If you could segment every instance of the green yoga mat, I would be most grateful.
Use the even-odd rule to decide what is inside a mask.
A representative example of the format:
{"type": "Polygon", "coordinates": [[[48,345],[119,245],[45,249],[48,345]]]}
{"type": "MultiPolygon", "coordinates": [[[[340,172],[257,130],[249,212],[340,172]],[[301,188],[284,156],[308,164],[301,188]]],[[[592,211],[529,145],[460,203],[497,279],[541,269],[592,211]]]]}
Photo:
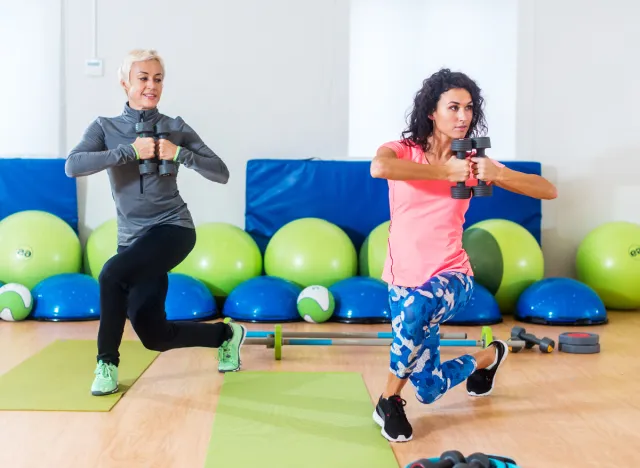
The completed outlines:
{"type": "Polygon", "coordinates": [[[226,374],[217,406],[205,467],[294,467],[317,468],[363,467],[370,468],[398,468],[398,464],[389,443],[380,435],[380,427],[372,421],[373,405],[361,375],[357,373],[322,373],[300,372],[288,373],[243,371],[238,373],[226,374]]]}
{"type": "Polygon", "coordinates": [[[119,392],[112,395],[96,397],[91,395],[90,387],[94,377],[93,372],[96,366],[96,340],[59,340],[54,342],[16,366],[0,377],[0,410],[73,411],[105,412],[111,410],[127,390],[149,366],[159,353],[145,349],[139,341],[123,341],[120,349],[121,361],[119,368],[119,392]]]}

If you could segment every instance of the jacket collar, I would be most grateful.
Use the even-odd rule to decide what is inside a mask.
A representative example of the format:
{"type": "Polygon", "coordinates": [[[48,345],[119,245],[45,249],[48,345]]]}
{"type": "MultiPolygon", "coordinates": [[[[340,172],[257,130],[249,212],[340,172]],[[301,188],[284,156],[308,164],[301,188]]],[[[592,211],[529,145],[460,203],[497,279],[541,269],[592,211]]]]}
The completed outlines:
{"type": "Polygon", "coordinates": [[[157,108],[142,111],[134,109],[130,107],[128,102],[126,102],[124,108],[122,115],[125,120],[134,123],[140,122],[141,120],[146,121],[152,121],[157,119],[159,115],[159,112],[157,108]]]}

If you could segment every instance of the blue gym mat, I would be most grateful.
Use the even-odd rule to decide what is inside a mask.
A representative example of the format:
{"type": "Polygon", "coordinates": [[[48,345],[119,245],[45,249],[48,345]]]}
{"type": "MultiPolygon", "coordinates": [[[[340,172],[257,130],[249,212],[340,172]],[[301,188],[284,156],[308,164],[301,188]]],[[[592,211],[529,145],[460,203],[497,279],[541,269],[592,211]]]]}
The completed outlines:
{"type": "Polygon", "coordinates": [[[66,159],[10,158],[4,159],[0,157],[0,220],[14,213],[27,210],[40,210],[48,212],[59,217],[68,223],[78,233],[78,210],[76,180],[66,176],[64,168],[66,159]]]}
{"type": "MultiPolygon", "coordinates": [[[[246,177],[246,198],[245,229],[256,241],[263,251],[272,235],[287,222],[304,217],[317,217],[335,223],[347,233],[358,250],[368,234],[377,226],[389,219],[388,190],[387,181],[370,177],[370,161],[325,160],[253,159],[247,162],[246,177]]],[[[472,199],[464,227],[486,219],[501,218],[515,222],[526,228],[540,243],[541,233],[541,201],[537,200],[494,187],[493,197],[472,199]]],[[[502,161],[507,167],[527,173],[541,175],[541,164],[537,162],[502,161]]]]}

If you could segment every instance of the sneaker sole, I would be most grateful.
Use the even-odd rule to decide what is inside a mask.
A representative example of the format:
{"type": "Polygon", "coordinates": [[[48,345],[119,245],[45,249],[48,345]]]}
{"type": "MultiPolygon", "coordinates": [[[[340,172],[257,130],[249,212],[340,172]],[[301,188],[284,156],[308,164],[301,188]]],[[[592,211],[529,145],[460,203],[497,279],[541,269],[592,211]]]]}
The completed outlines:
{"type": "Polygon", "coordinates": [[[487,393],[477,394],[473,392],[466,392],[471,396],[479,398],[490,396],[494,388],[496,381],[499,368],[506,360],[509,353],[509,348],[506,343],[502,342],[504,344],[505,352],[501,361],[497,363],[496,372],[495,372],[491,387],[487,393]]]}
{"type": "Polygon", "coordinates": [[[242,363],[241,355],[240,351],[246,339],[247,335],[247,330],[245,326],[241,325],[240,325],[243,334],[240,342],[238,350],[239,358],[239,364],[237,368],[228,370],[219,370],[220,373],[235,372],[239,371],[241,369],[242,363]]]}
{"type": "Polygon", "coordinates": [[[117,385],[116,387],[113,391],[107,392],[92,391],[91,394],[94,396],[105,396],[113,394],[118,392],[119,388],[117,385]]]}
{"type": "Polygon", "coordinates": [[[408,437],[402,436],[397,437],[399,438],[393,438],[386,433],[384,429],[384,422],[375,409],[374,410],[373,415],[373,419],[381,428],[381,435],[386,439],[391,442],[407,442],[411,440],[412,436],[408,437]]]}

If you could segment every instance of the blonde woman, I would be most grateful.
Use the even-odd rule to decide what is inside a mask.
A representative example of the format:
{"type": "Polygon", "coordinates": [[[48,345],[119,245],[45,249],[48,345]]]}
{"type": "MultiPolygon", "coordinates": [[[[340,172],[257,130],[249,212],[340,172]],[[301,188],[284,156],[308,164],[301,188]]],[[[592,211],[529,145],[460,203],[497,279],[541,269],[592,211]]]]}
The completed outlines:
{"type": "Polygon", "coordinates": [[[125,59],[119,70],[119,79],[127,98],[123,112],[115,117],[99,117],[90,124],[80,141],[67,157],[65,172],[70,177],[81,177],[107,170],[117,211],[118,237],[118,253],[105,264],[100,274],[101,313],[97,342],[98,349],[96,370],[91,392],[97,396],[118,392],[119,349],[127,316],[144,346],[157,351],[188,347],[218,348],[219,372],[240,370],[240,349],[246,336],[246,327],[233,323],[199,323],[167,321],[164,307],[168,285],[168,273],[186,257],[195,245],[196,233],[192,217],[178,190],[176,176],[179,166],[194,170],[212,182],[226,184],[229,178],[229,171],[222,159],[213,152],[181,117],[172,118],[158,112],[158,104],[162,95],[165,76],[164,60],[153,50],[134,50],[125,59]]]}

